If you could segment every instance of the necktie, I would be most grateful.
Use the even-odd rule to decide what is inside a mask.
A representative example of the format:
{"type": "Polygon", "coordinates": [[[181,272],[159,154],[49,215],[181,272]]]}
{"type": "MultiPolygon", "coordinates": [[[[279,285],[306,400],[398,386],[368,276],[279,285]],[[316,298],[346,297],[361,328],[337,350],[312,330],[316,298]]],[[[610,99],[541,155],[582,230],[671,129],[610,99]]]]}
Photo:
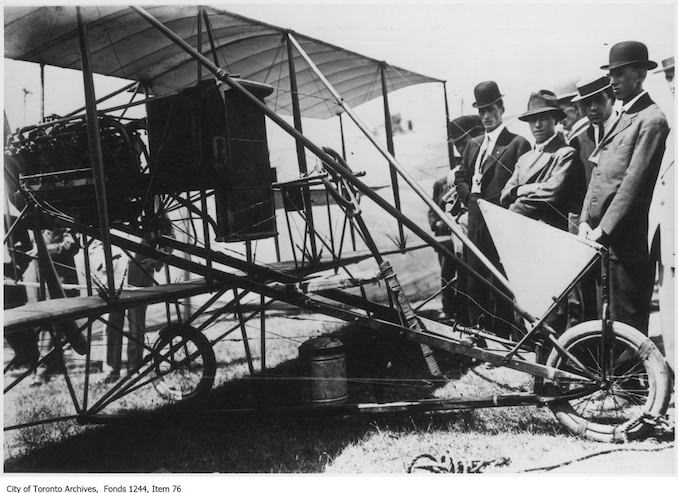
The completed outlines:
{"type": "Polygon", "coordinates": [[[478,166],[477,166],[480,173],[484,172],[483,171],[483,164],[489,148],[490,144],[490,139],[489,135],[485,137],[482,148],[479,155],[478,166]]]}
{"type": "Polygon", "coordinates": [[[599,124],[598,127],[598,131],[597,135],[596,146],[600,144],[604,137],[604,126],[603,124],[599,124]]]}

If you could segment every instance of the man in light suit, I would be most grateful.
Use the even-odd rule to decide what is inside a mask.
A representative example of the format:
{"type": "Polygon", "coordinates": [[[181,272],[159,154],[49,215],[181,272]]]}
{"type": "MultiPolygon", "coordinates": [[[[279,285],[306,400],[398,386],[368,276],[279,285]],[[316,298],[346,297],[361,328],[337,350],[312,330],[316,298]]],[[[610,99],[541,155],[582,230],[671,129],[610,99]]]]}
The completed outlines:
{"type": "MultiPolygon", "coordinates": [[[[571,100],[580,106],[589,123],[580,134],[570,141],[570,145],[578,151],[579,160],[583,175],[583,180],[571,195],[571,199],[568,229],[570,233],[577,234],[583,203],[594,167],[589,158],[616,120],[617,116],[613,106],[615,99],[610,82],[609,77],[598,72],[582,77],[577,84],[578,94],[571,100]]],[[[569,326],[573,326],[585,321],[598,318],[598,312],[596,292],[596,284],[597,271],[591,271],[585,275],[570,294],[568,301],[569,326]]]]}
{"type": "Polygon", "coordinates": [[[569,202],[576,186],[580,184],[583,170],[578,164],[575,149],[567,145],[563,136],[555,131],[556,122],[565,117],[564,113],[558,106],[555,94],[545,89],[532,93],[529,99],[527,111],[518,118],[529,123],[535,141],[535,148],[522,155],[517,162],[513,173],[501,193],[501,206],[508,206],[510,210],[530,218],[541,221],[560,229],[567,230],[569,202]]]}
{"type": "MultiPolygon", "coordinates": [[[[664,350],[667,361],[674,370],[675,316],[674,298],[675,288],[675,273],[674,212],[675,208],[674,149],[674,132],[672,128],[667,138],[666,148],[653,196],[649,214],[649,245],[652,253],[653,265],[656,261],[659,286],[658,292],[660,317],[664,350]]],[[[663,73],[671,91],[674,96],[674,74],[675,68],[674,57],[662,60],[662,67],[654,73],[663,73]]]]}
{"type": "MultiPolygon", "coordinates": [[[[564,136],[555,130],[556,122],[565,116],[563,111],[559,108],[555,94],[544,89],[531,94],[526,112],[518,118],[529,123],[535,141],[535,148],[522,155],[517,161],[513,174],[506,184],[501,194],[501,205],[508,206],[511,211],[542,222],[563,230],[568,230],[568,212],[570,208],[571,196],[584,180],[583,170],[579,164],[575,149],[567,145],[564,136]]],[[[559,332],[564,331],[567,320],[565,306],[560,306],[547,322],[559,332]]]]}
{"type": "MultiPolygon", "coordinates": [[[[455,173],[454,182],[461,201],[468,206],[468,237],[495,266],[501,270],[498,254],[478,206],[478,199],[484,199],[498,206],[501,191],[512,174],[516,162],[521,155],[529,151],[531,147],[527,140],[508,131],[502,119],[504,108],[502,96],[495,81],[488,81],[479,83],[474,89],[475,101],[472,105],[477,108],[485,131],[483,138],[472,139],[465,148],[460,169],[455,173]]],[[[514,323],[514,312],[510,304],[492,295],[484,285],[472,277],[467,275],[466,292],[481,308],[469,302],[469,318],[472,323],[481,315],[490,315],[491,323],[485,326],[502,337],[510,337],[514,323]]],[[[489,279],[493,279],[492,275],[472,253],[465,249],[464,256],[466,263],[489,279]]],[[[498,282],[494,281],[495,285],[501,286],[498,282]]]]}
{"type": "Polygon", "coordinates": [[[648,70],[658,66],[655,62],[649,61],[647,47],[641,42],[625,41],[611,47],[608,64],[600,67],[609,71],[614,96],[623,103],[619,116],[589,158],[595,164],[583,206],[580,220],[579,235],[610,247],[610,315],[612,320],[620,321],[630,325],[647,335],[653,278],[647,243],[648,213],[654,185],[657,178],[665,148],[668,126],[665,116],[642,86],[648,70]]]}

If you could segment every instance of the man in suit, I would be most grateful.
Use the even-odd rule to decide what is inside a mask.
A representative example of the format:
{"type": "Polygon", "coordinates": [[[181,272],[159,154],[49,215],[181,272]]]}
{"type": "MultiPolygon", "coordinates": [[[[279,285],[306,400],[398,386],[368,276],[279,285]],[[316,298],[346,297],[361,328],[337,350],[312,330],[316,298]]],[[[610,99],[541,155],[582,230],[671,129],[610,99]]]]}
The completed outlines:
{"type": "MultiPolygon", "coordinates": [[[[501,191],[512,174],[516,162],[521,155],[529,151],[531,147],[527,140],[508,131],[502,119],[504,111],[503,96],[494,80],[479,83],[474,89],[475,101],[472,105],[477,108],[485,131],[483,138],[472,139],[465,148],[460,168],[453,178],[460,200],[468,207],[468,237],[496,267],[501,268],[498,255],[477,203],[479,199],[484,199],[498,206],[501,191]]],[[[466,292],[476,303],[469,303],[469,320],[474,323],[481,314],[490,315],[492,324],[486,324],[487,328],[504,337],[509,337],[512,332],[514,313],[511,305],[495,296],[481,283],[471,276],[467,276],[466,292]]],[[[494,278],[480,261],[468,249],[464,249],[465,262],[488,279],[494,278]]],[[[495,284],[500,288],[500,283],[495,280],[495,284]]]]}
{"type": "Polygon", "coordinates": [[[566,142],[568,145],[581,133],[585,130],[589,122],[583,111],[574,99],[577,95],[576,80],[569,80],[556,89],[556,94],[558,105],[565,115],[562,121],[562,132],[566,142]]]}
{"type": "MultiPolygon", "coordinates": [[[[580,167],[575,149],[567,145],[562,134],[555,131],[556,122],[565,117],[564,112],[559,108],[555,94],[544,89],[531,94],[526,112],[518,118],[528,123],[535,140],[535,148],[519,157],[513,173],[501,193],[501,204],[514,212],[567,231],[568,212],[572,193],[580,186],[583,179],[583,171],[580,167]]],[[[548,323],[559,332],[564,331],[567,320],[566,311],[563,303],[549,319],[548,323]]]]}
{"type": "Polygon", "coordinates": [[[529,99],[527,111],[518,118],[528,123],[535,140],[535,148],[520,156],[516,164],[512,175],[501,192],[501,205],[512,211],[533,219],[542,221],[554,227],[567,230],[569,203],[573,190],[581,181],[577,174],[584,174],[578,163],[575,149],[567,145],[563,136],[555,131],[556,122],[565,117],[563,111],[559,108],[555,94],[545,89],[532,93],[529,99]]]}
{"type": "Polygon", "coordinates": [[[595,164],[581,213],[579,235],[610,247],[610,315],[612,320],[625,322],[647,335],[653,278],[647,243],[648,213],[653,188],[658,175],[664,151],[668,128],[665,116],[642,86],[648,70],[658,67],[655,62],[649,61],[647,47],[641,42],[627,41],[612,45],[609,56],[609,64],[600,67],[609,71],[614,97],[622,102],[620,114],[589,158],[595,164]]]}
{"type": "MultiPolygon", "coordinates": [[[[657,182],[656,182],[649,213],[649,244],[652,255],[653,266],[656,262],[657,267],[659,308],[663,343],[666,358],[670,366],[674,369],[674,351],[675,335],[674,304],[675,262],[674,223],[675,198],[674,191],[674,132],[672,128],[666,140],[666,149],[662,162],[657,182]]],[[[671,91],[674,96],[674,56],[661,61],[663,67],[654,73],[663,73],[671,91]]]]}
{"type": "MultiPolygon", "coordinates": [[[[457,297],[456,287],[454,283],[455,274],[457,278],[457,284],[460,280],[455,263],[445,255],[439,254],[438,256],[441,267],[442,300],[443,318],[454,318],[458,321],[466,319],[466,313],[461,313],[465,304],[462,297],[457,297]]],[[[448,142],[454,145],[459,155],[462,154],[469,140],[483,133],[483,127],[479,117],[475,115],[460,116],[448,123],[448,142]]],[[[451,231],[447,225],[442,221],[434,211],[429,210],[428,217],[431,229],[437,237],[446,237],[440,241],[449,251],[455,251],[454,244],[450,237],[451,231]]],[[[434,183],[432,198],[441,209],[445,210],[450,194],[450,188],[447,175],[434,183]]],[[[452,172],[460,163],[460,159],[450,153],[450,168],[452,172]]],[[[461,254],[461,250],[454,253],[461,254]]]]}
{"type": "MultiPolygon", "coordinates": [[[[616,118],[616,113],[613,106],[615,99],[608,76],[597,73],[582,77],[577,84],[578,94],[573,99],[581,108],[590,123],[578,136],[570,141],[570,145],[577,149],[582,173],[582,182],[572,190],[568,226],[569,233],[577,234],[583,203],[594,166],[588,159],[591,154],[604,137],[605,133],[609,131],[616,118]]],[[[595,281],[598,272],[593,271],[586,275],[570,294],[568,301],[569,326],[573,326],[584,321],[598,318],[598,314],[595,281]]]]}

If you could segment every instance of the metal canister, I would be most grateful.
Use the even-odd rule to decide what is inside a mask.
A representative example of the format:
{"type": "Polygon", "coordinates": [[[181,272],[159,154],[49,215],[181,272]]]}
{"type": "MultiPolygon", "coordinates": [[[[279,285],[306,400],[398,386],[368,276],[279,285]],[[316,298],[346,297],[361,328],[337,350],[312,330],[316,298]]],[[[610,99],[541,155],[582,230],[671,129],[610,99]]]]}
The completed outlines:
{"type": "Polygon", "coordinates": [[[338,340],[330,336],[320,336],[309,340],[302,344],[299,349],[299,355],[303,365],[306,381],[302,388],[302,399],[305,403],[315,406],[323,406],[343,403],[348,400],[348,393],[346,377],[346,358],[343,344],[338,340]]]}

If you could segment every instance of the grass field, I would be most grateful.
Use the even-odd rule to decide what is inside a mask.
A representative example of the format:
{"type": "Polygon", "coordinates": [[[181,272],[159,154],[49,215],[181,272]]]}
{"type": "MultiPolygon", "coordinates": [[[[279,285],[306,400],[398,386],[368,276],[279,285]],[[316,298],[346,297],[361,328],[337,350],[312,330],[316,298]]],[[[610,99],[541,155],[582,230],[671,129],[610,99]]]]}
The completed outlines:
{"type": "MultiPolygon", "coordinates": [[[[254,406],[261,400],[282,405],[298,404],[302,385],[292,378],[301,371],[296,359],[299,342],[319,333],[336,332],[345,344],[351,401],[374,401],[379,395],[388,400],[433,396],[473,396],[529,390],[531,378],[510,370],[473,365],[467,360],[449,356],[440,362],[450,380],[443,387],[421,384],[427,373],[417,346],[372,337],[371,333],[352,327],[343,327],[321,316],[298,313],[280,313],[267,319],[268,340],[267,359],[270,370],[266,379],[249,377],[241,341],[237,336],[216,345],[219,364],[216,387],[205,402],[194,408],[167,404],[148,386],[120,400],[110,411],[162,408],[181,412],[180,416],[133,419],[114,424],[81,426],[69,421],[4,433],[4,467],[6,472],[188,472],[403,473],[417,456],[423,454],[469,461],[508,458],[509,464],[486,472],[513,472],[565,462],[592,453],[617,449],[619,445],[598,444],[567,435],[547,408],[501,408],[410,416],[396,415],[373,417],[226,417],[218,415],[218,409],[254,406]],[[376,374],[371,362],[376,354],[389,369],[379,375],[390,379],[390,385],[382,386],[363,381],[376,374]]],[[[5,423],[71,412],[63,377],[42,386],[8,394],[4,401],[5,423]]],[[[630,463],[645,472],[674,472],[674,449],[644,453],[630,463]]],[[[629,465],[615,453],[596,458],[576,465],[588,472],[629,472],[629,465]]],[[[652,449],[665,446],[674,438],[665,434],[621,447],[652,449]]],[[[249,328],[255,364],[259,362],[256,325],[249,328]]],[[[95,375],[92,389],[95,397],[106,390],[100,375],[95,375]]],[[[74,382],[82,381],[75,371],[74,382]]]]}

